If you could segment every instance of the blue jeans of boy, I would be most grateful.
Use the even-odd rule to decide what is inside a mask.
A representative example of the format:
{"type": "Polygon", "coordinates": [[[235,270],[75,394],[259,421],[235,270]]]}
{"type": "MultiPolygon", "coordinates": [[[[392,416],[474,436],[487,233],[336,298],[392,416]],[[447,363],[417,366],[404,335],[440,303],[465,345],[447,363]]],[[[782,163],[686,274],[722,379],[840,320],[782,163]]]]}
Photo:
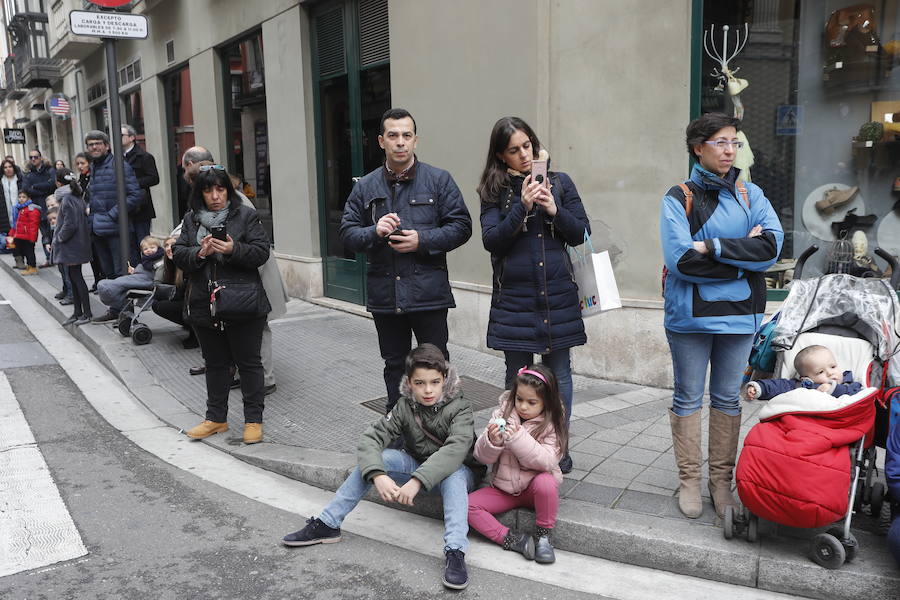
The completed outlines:
{"type": "Polygon", "coordinates": [[[701,409],[706,381],[707,367],[709,367],[709,384],[710,406],[732,417],[740,413],[740,390],[743,371],[747,365],[754,334],[725,334],[677,333],[666,329],[666,334],[670,348],[674,373],[673,412],[679,416],[687,416],[701,409]]]}
{"type": "MultiPolygon", "coordinates": [[[[554,373],[566,411],[567,423],[570,421],[573,398],[573,384],[570,360],[570,348],[565,348],[541,355],[541,362],[554,373]]],[[[521,351],[504,351],[506,366],[506,389],[510,389],[518,371],[521,367],[533,364],[534,357],[532,353],[521,351]]]]}
{"type": "MultiPolygon", "coordinates": [[[[456,471],[440,482],[430,493],[439,492],[442,496],[444,515],[444,550],[455,549],[466,551],[468,547],[468,494],[474,487],[474,477],[472,471],[463,464],[456,471]]],[[[373,485],[363,479],[357,466],[336,492],[335,496],[320,514],[319,519],[331,528],[339,528],[345,518],[355,507],[373,485]]],[[[387,474],[400,486],[406,483],[420,464],[405,452],[386,448],[381,454],[387,474]]]]}

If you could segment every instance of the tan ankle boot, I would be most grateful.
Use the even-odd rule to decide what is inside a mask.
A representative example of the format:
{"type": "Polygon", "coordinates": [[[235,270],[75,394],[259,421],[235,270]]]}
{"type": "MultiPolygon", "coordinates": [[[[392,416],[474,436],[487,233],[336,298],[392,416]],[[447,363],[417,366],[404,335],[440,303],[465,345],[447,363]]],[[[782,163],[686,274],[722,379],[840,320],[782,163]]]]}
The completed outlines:
{"type": "Polygon", "coordinates": [[[741,419],[741,414],[730,415],[710,407],[708,447],[709,459],[709,491],[719,518],[724,518],[725,508],[728,504],[737,507],[738,503],[732,494],[731,488],[732,478],[736,460],[737,448],[741,419]]]}
{"type": "Polygon", "coordinates": [[[690,518],[698,518],[702,512],[702,503],[700,493],[701,465],[701,410],[690,415],[682,417],[669,410],[671,430],[676,461],[678,467],[680,483],[678,498],[679,508],[684,515],[690,518]]]}
{"type": "Polygon", "coordinates": [[[850,202],[856,195],[859,191],[859,187],[855,186],[844,190],[833,188],[825,192],[822,199],[818,200],[815,204],[816,209],[826,215],[830,215],[838,208],[850,202]]]}
{"type": "Polygon", "coordinates": [[[245,423],[243,434],[243,440],[245,444],[253,444],[261,442],[263,438],[262,423],[245,423]]]}
{"type": "Polygon", "coordinates": [[[193,439],[203,439],[219,432],[224,432],[228,430],[228,422],[219,423],[206,420],[200,424],[192,428],[186,432],[187,436],[193,439]]]}

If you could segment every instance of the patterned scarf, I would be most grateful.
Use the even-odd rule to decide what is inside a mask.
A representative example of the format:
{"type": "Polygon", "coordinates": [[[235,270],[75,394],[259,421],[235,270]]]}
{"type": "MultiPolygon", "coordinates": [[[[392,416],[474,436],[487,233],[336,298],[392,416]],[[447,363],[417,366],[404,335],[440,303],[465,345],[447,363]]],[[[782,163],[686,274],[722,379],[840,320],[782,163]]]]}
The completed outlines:
{"type": "Polygon", "coordinates": [[[203,238],[210,234],[210,228],[225,225],[229,210],[227,206],[219,211],[210,211],[204,208],[197,211],[196,216],[198,224],[196,240],[199,244],[203,238]]]}

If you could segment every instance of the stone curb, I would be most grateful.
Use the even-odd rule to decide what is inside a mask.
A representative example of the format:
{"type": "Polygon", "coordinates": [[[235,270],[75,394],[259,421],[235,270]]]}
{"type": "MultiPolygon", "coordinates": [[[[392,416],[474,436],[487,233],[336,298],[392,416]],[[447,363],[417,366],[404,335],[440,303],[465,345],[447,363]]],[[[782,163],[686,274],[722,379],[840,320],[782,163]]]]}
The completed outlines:
{"type": "MultiPolygon", "coordinates": [[[[557,548],[616,561],[733,584],[826,600],[841,598],[849,600],[900,599],[900,573],[889,556],[884,538],[859,531],[860,552],[857,559],[832,572],[819,567],[806,558],[807,541],[775,536],[761,523],[760,541],[751,544],[743,540],[725,540],[719,528],[679,518],[658,517],[566,498],[561,501],[553,541],[557,548]]],[[[160,420],[180,430],[195,425],[198,417],[158,384],[122,337],[107,326],[94,324],[68,330],[160,420]]],[[[251,464],[326,490],[336,490],[355,464],[355,455],[272,443],[246,446],[223,434],[202,441],[251,464]]],[[[68,316],[52,297],[58,290],[38,276],[23,278],[12,268],[8,258],[2,258],[0,265],[60,324],[68,316]]],[[[508,512],[501,520],[506,525],[528,531],[533,530],[534,512],[521,509],[508,512]]],[[[440,501],[425,495],[410,511],[441,519],[440,501]]],[[[368,499],[381,502],[373,492],[368,499]]]]}

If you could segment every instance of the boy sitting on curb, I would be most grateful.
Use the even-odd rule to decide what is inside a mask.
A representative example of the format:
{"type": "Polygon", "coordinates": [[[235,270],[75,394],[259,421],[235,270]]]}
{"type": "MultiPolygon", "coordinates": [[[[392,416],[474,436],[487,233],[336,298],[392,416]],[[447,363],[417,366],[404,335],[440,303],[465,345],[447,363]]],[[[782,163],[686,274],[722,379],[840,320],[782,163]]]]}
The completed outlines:
{"type": "MultiPolygon", "coordinates": [[[[341,540],[340,524],[374,484],[382,500],[411,506],[419,490],[439,491],[442,497],[445,529],[444,537],[445,567],[442,584],[451,589],[464,589],[468,583],[464,554],[468,547],[468,494],[474,487],[475,477],[469,466],[479,467],[472,454],[474,439],[474,418],[470,402],[463,398],[456,370],[448,364],[441,351],[433,344],[422,344],[407,356],[400,400],[386,416],[373,424],[363,433],[358,444],[358,465],[350,474],[318,517],[310,518],[304,528],[284,537],[282,542],[288,546],[304,546],[322,543],[333,543],[341,540]],[[403,435],[404,450],[387,449],[388,444],[403,435]]],[[[484,475],[480,467],[477,474],[484,475]]]]}

